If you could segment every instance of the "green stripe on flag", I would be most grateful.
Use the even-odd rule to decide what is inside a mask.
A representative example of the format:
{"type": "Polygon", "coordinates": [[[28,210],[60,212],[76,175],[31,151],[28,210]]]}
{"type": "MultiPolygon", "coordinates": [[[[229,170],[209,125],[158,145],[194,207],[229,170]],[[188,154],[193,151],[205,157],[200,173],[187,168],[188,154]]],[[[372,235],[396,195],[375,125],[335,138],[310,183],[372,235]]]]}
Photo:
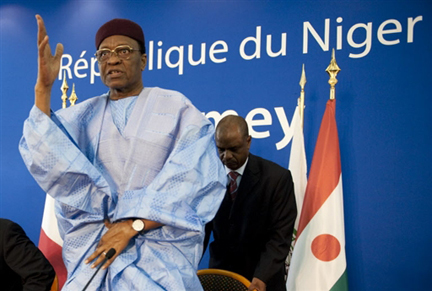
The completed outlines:
{"type": "Polygon", "coordinates": [[[332,291],[347,291],[348,289],[348,281],[347,274],[346,270],[345,270],[341,277],[338,280],[333,287],[329,290],[332,291]]]}

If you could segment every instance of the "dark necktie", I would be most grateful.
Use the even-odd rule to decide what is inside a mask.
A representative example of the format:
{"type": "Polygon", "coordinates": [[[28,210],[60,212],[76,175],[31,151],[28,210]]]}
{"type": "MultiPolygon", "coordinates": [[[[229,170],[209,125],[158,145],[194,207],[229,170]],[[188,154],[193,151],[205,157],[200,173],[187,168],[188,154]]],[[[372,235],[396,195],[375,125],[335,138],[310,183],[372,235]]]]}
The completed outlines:
{"type": "Polygon", "coordinates": [[[240,174],[236,172],[232,171],[228,174],[230,180],[229,189],[229,191],[231,195],[231,199],[234,201],[237,195],[237,182],[236,180],[237,178],[240,174]]]}

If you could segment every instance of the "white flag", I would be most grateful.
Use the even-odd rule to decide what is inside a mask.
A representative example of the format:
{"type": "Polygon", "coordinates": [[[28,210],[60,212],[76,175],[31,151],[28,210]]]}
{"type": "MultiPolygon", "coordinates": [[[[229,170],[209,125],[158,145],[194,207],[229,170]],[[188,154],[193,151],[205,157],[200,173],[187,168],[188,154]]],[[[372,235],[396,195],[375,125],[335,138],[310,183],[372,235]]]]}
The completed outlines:
{"type": "Polygon", "coordinates": [[[300,113],[299,106],[297,106],[294,113],[292,120],[291,125],[294,131],[292,140],[290,157],[288,170],[290,170],[293,178],[294,184],[295,195],[297,208],[298,213],[294,228],[297,230],[305,192],[307,183],[307,163],[305,151],[303,129],[302,129],[300,113]]]}
{"type": "Polygon", "coordinates": [[[290,170],[293,179],[297,210],[297,217],[295,221],[294,230],[289,254],[286,260],[286,269],[289,273],[289,268],[298,228],[300,214],[302,209],[303,201],[307,183],[307,164],[305,152],[304,142],[304,138],[301,119],[300,114],[300,109],[298,105],[294,112],[293,117],[291,123],[291,127],[293,130],[293,135],[291,143],[291,149],[288,169],[290,170]]]}

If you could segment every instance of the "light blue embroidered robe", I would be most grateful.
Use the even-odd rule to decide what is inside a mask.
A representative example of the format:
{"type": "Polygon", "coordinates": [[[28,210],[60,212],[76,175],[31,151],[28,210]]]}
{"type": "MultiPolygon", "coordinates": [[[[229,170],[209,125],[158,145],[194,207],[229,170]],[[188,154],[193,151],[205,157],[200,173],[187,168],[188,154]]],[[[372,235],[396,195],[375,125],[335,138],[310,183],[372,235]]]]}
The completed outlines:
{"type": "Polygon", "coordinates": [[[107,270],[100,270],[87,290],[202,290],[195,271],[201,257],[205,223],[214,218],[225,192],[226,176],[223,167],[217,156],[213,138],[214,127],[181,93],[157,88],[146,88],[140,94],[122,135],[113,123],[107,94],[87,100],[72,107],[58,111],[49,118],[36,107],[32,108],[29,118],[25,121],[23,137],[19,146],[21,154],[29,170],[43,190],[56,199],[56,213],[59,223],[60,232],[64,240],[63,258],[68,271],[68,278],[63,290],[81,290],[96,270],[85,264],[84,260],[93,253],[99,240],[106,231],[103,221],[106,217],[113,221],[134,217],[144,218],[163,223],[163,227],[152,230],[131,240],[127,248],[121,253],[107,270]]]}

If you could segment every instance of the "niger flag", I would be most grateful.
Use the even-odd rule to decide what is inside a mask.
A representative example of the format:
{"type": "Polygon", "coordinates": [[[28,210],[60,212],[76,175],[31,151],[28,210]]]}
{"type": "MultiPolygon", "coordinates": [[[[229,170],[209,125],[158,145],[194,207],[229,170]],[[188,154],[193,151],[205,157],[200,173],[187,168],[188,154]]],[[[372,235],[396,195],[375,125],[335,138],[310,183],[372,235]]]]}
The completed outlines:
{"type": "Polygon", "coordinates": [[[67,278],[67,273],[62,257],[62,249],[63,241],[60,236],[54,209],[55,205],[54,206],[55,201],[52,197],[47,194],[45,204],[42,222],[42,227],[40,235],[38,247],[42,252],[51,264],[55,270],[56,274],[58,278],[59,286],[59,291],[62,288],[67,278]]]}
{"type": "Polygon", "coordinates": [[[323,117],[311,166],[297,233],[297,238],[294,249],[287,281],[287,290],[291,291],[296,290],[348,290],[346,267],[344,221],[342,186],[342,179],[339,144],[335,115],[335,100],[329,100],[323,117]]]}

